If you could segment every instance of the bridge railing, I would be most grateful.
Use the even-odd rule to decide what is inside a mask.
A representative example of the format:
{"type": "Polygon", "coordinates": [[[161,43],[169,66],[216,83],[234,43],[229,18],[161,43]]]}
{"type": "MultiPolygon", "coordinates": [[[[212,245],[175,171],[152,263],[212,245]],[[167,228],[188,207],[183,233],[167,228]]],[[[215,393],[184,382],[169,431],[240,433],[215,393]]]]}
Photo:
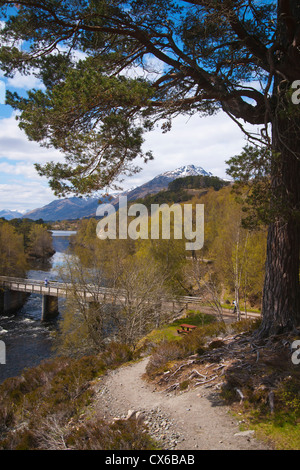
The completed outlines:
{"type": "MultiPolygon", "coordinates": [[[[0,276],[0,287],[5,287],[12,290],[20,290],[31,293],[37,293],[60,296],[66,296],[68,291],[72,291],[75,287],[70,283],[66,283],[50,280],[45,286],[45,281],[41,280],[14,277],[0,276]]],[[[76,290],[84,296],[103,295],[121,297],[126,295],[126,291],[122,289],[111,288],[109,287],[97,286],[92,284],[88,284],[76,290]]],[[[187,296],[178,296],[180,297],[163,298],[162,301],[166,302],[186,304],[193,303],[201,303],[202,301],[201,297],[187,296]]]]}
{"type": "Polygon", "coordinates": [[[22,291],[30,293],[38,293],[45,294],[54,295],[58,296],[59,292],[61,294],[66,290],[61,283],[57,282],[52,282],[46,286],[44,281],[40,280],[26,279],[22,278],[12,277],[0,276],[0,288],[7,288],[11,290],[15,290],[22,291]]]}

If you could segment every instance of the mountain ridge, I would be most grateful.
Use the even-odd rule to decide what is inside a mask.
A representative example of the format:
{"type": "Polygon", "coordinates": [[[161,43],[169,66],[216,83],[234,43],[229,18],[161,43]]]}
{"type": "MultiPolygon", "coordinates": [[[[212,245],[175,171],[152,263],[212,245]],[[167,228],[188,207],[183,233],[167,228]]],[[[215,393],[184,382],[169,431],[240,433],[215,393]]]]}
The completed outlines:
{"type": "MultiPolygon", "coordinates": [[[[43,219],[46,222],[51,222],[65,220],[74,220],[82,218],[94,217],[99,204],[99,197],[81,198],[73,197],[55,200],[44,206],[30,211],[22,215],[22,218],[29,218],[33,220],[43,219]]],[[[140,199],[149,194],[154,194],[167,188],[169,183],[175,179],[187,176],[195,176],[199,175],[206,176],[212,176],[212,173],[208,172],[199,166],[191,165],[185,165],[173,170],[167,171],[158,175],[144,184],[129,190],[124,191],[118,194],[114,194],[108,197],[100,198],[101,202],[109,202],[114,205],[117,205],[119,196],[127,196],[129,202],[136,199],[140,199]]]]}
{"type": "Polygon", "coordinates": [[[15,218],[21,218],[23,215],[24,214],[20,212],[15,210],[10,210],[2,209],[4,210],[0,210],[0,218],[3,218],[7,220],[11,220],[15,218]]]}

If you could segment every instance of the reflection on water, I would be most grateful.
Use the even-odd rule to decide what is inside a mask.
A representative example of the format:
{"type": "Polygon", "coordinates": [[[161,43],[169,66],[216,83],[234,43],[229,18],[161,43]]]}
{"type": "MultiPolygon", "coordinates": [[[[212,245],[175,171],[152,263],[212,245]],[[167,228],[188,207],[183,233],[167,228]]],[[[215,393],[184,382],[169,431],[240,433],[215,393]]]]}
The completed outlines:
{"type": "MultiPolygon", "coordinates": [[[[5,378],[18,375],[25,368],[37,365],[43,360],[49,358],[53,353],[51,349],[53,344],[52,333],[56,330],[64,308],[64,299],[59,299],[59,316],[54,320],[50,322],[41,322],[41,295],[37,294],[31,294],[24,305],[17,313],[7,316],[0,316],[0,340],[4,341],[6,346],[6,364],[0,364],[0,384],[5,378]]],[[[46,262],[39,262],[35,260],[32,264],[32,268],[28,273],[28,278],[33,279],[42,280],[46,277],[50,280],[59,280],[59,269],[63,264],[69,244],[68,232],[55,232],[53,235],[53,245],[56,252],[52,258],[46,262]]]]}

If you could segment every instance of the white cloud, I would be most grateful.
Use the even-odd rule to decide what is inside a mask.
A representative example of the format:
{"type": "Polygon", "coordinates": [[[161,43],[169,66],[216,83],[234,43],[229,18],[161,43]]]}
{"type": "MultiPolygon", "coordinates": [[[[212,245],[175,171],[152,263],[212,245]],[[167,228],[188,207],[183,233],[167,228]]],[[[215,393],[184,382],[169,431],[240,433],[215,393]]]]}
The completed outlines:
{"type": "Polygon", "coordinates": [[[35,170],[34,163],[44,163],[48,161],[58,161],[63,159],[62,154],[55,150],[42,148],[38,143],[29,141],[24,132],[20,130],[14,114],[12,117],[0,119],[0,174],[1,182],[5,183],[0,185],[0,209],[30,210],[47,204],[56,198],[53,193],[47,185],[46,178],[41,178],[35,170]]]}
{"type": "MultiPolygon", "coordinates": [[[[18,162],[14,164],[12,164],[5,162],[1,162],[0,160],[0,174],[3,174],[15,176],[21,176],[25,178],[27,178],[31,180],[41,181],[41,177],[38,174],[33,164],[28,163],[24,162],[18,162]]],[[[46,179],[43,180],[46,181],[46,179]]]]}
{"type": "Polygon", "coordinates": [[[0,184],[0,209],[8,209],[22,211],[28,211],[34,208],[42,207],[55,199],[51,190],[39,183],[29,182],[19,184],[16,183],[12,184],[0,184]]]}
{"type": "MultiPolygon", "coordinates": [[[[155,158],[146,165],[142,162],[136,161],[132,163],[142,166],[142,172],[125,179],[121,186],[126,189],[143,184],[161,173],[189,164],[193,164],[199,166],[219,177],[226,177],[226,160],[240,152],[246,143],[244,135],[233,121],[222,112],[215,116],[201,119],[197,116],[188,119],[182,115],[174,120],[173,129],[164,135],[159,128],[147,135],[144,146],[145,150],[152,150],[155,158]]],[[[0,173],[5,179],[5,184],[0,185],[0,209],[25,209],[29,210],[41,207],[55,199],[54,195],[47,185],[44,178],[40,178],[36,172],[33,163],[44,163],[48,161],[63,161],[63,155],[55,150],[41,148],[38,143],[28,141],[24,132],[20,130],[13,116],[0,120],[0,173]],[[23,177],[24,184],[16,183],[23,177]]]]}
{"type": "Polygon", "coordinates": [[[143,183],[166,171],[174,169],[184,165],[192,164],[203,167],[206,171],[210,171],[216,176],[223,178],[226,177],[226,160],[241,152],[242,148],[246,145],[245,136],[236,124],[223,112],[211,117],[202,118],[195,116],[189,119],[187,117],[181,116],[174,120],[172,130],[164,135],[159,128],[148,135],[144,146],[145,150],[153,150],[154,160],[145,165],[141,162],[142,171],[123,182],[122,186],[126,189],[143,183]]]}
{"type": "Polygon", "coordinates": [[[13,113],[11,117],[0,119],[0,157],[12,160],[17,160],[42,163],[51,160],[58,161],[62,159],[62,154],[58,151],[41,147],[37,142],[29,141],[24,131],[23,131],[18,127],[18,123],[15,118],[17,113],[13,113]]]}
{"type": "Polygon", "coordinates": [[[9,87],[13,87],[19,89],[26,90],[30,90],[34,88],[37,89],[45,89],[43,82],[32,74],[27,75],[23,75],[19,72],[16,72],[14,76],[10,78],[7,78],[7,86],[9,87]]]}

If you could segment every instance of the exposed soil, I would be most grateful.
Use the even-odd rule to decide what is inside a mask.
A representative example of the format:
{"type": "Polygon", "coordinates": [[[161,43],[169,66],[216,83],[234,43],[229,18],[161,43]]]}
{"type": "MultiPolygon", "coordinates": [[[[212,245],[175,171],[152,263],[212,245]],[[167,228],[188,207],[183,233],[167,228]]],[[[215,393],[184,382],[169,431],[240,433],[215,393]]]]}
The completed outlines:
{"type": "Polygon", "coordinates": [[[216,386],[210,384],[182,391],[178,390],[169,391],[160,388],[159,384],[148,383],[143,377],[148,359],[146,358],[139,362],[111,371],[97,383],[96,411],[107,419],[128,418],[143,419],[146,424],[151,435],[161,443],[162,448],[170,450],[264,450],[268,449],[267,445],[255,439],[253,431],[241,432],[239,422],[221,400],[216,386]]]}

